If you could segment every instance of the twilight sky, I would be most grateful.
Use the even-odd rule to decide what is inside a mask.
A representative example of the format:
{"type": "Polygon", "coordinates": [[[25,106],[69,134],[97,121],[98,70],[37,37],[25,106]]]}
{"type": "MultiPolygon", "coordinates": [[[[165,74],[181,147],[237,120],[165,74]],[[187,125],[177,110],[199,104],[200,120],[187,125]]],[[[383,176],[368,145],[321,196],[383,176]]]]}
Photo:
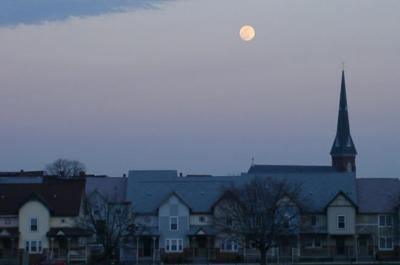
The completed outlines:
{"type": "Polygon", "coordinates": [[[181,0],[173,1],[131,0],[99,1],[75,0],[38,0],[34,2],[23,0],[1,0],[0,5],[0,170],[39,169],[59,157],[79,160],[85,163],[89,172],[118,176],[130,169],[177,169],[185,173],[237,174],[247,170],[253,156],[256,163],[325,165],[330,163],[329,151],[335,135],[339,98],[341,62],[346,61],[347,89],[352,136],[358,151],[357,164],[359,177],[400,177],[399,73],[400,51],[400,0],[275,1],[259,0],[181,0]],[[248,43],[241,41],[237,33],[243,24],[252,24],[256,30],[256,38],[248,43]]]}

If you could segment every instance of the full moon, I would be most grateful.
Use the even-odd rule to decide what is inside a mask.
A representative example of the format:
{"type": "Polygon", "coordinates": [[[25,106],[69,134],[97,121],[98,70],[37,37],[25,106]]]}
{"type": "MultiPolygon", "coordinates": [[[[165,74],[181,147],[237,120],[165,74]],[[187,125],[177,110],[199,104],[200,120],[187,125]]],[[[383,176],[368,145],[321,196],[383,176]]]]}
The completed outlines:
{"type": "Polygon", "coordinates": [[[242,40],[247,41],[251,41],[255,36],[255,30],[252,26],[248,25],[243,25],[245,26],[242,26],[239,33],[242,40]]]}

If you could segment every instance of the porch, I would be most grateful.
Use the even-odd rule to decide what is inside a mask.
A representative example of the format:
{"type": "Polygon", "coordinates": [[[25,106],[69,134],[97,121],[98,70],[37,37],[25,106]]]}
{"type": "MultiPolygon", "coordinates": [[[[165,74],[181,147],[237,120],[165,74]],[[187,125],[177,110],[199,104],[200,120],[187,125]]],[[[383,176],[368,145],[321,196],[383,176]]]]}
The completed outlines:
{"type": "Polygon", "coordinates": [[[17,228],[1,228],[0,231],[0,264],[8,264],[6,265],[14,264],[18,264],[19,257],[18,242],[18,235],[19,233],[17,228]]]}
{"type": "Polygon", "coordinates": [[[49,248],[46,253],[47,260],[54,260],[65,261],[68,263],[86,263],[88,259],[89,255],[89,250],[87,246],[87,237],[91,235],[88,231],[82,229],[76,228],[51,228],[47,235],[49,238],[49,248]]]}
{"type": "Polygon", "coordinates": [[[215,261],[217,257],[217,252],[215,246],[215,235],[216,233],[214,228],[210,226],[202,226],[192,225],[188,234],[189,242],[189,247],[187,251],[188,252],[187,257],[194,262],[215,261]]]}
{"type": "Polygon", "coordinates": [[[334,236],[329,236],[327,237],[329,249],[329,254],[331,258],[335,261],[348,260],[356,260],[358,256],[357,250],[357,236],[355,235],[336,235],[334,236]]]}
{"type": "Polygon", "coordinates": [[[136,232],[136,235],[134,239],[124,244],[120,249],[119,257],[121,261],[130,262],[134,261],[137,264],[142,261],[148,263],[156,263],[160,260],[159,241],[159,233],[157,227],[139,227],[140,230],[136,232]]]}

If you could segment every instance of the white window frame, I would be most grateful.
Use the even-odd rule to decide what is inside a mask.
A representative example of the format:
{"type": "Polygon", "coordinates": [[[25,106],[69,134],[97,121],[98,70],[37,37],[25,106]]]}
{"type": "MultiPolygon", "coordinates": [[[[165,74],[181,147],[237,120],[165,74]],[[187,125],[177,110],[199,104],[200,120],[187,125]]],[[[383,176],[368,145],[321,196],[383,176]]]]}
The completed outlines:
{"type": "Polygon", "coordinates": [[[394,244],[393,237],[391,236],[380,236],[379,239],[379,250],[393,250],[394,248],[394,244]],[[391,240],[391,247],[387,247],[388,243],[388,239],[390,238],[391,240]],[[383,248],[381,245],[381,240],[383,239],[385,243],[385,245],[383,248]]]}
{"type": "Polygon", "coordinates": [[[392,215],[378,215],[378,226],[381,227],[392,227],[393,225],[393,219],[392,215]],[[392,224],[388,225],[388,219],[390,219],[391,223],[392,224]],[[383,218],[383,224],[381,224],[381,218],[383,218]]]}
{"type": "Polygon", "coordinates": [[[29,231],[31,232],[35,232],[33,233],[39,232],[39,221],[38,217],[32,217],[28,220],[30,220],[29,223],[29,231]],[[36,222],[36,230],[32,230],[32,222],[35,218],[36,222]]]}
{"type": "Polygon", "coordinates": [[[172,231],[179,231],[179,217],[177,216],[170,216],[169,221],[169,230],[172,231]],[[176,219],[176,229],[172,229],[172,220],[175,219],[176,219]]]}
{"type": "Polygon", "coordinates": [[[345,215],[337,215],[337,229],[346,229],[346,220],[345,215]],[[339,220],[342,216],[343,218],[343,227],[340,227],[339,224],[339,220]]]}
{"type": "Polygon", "coordinates": [[[179,253],[183,252],[183,239],[181,238],[169,238],[165,240],[165,252],[170,253],[179,253]],[[176,244],[176,250],[173,250],[172,247],[174,241],[176,244]]]}
{"type": "Polygon", "coordinates": [[[239,250],[239,241],[235,239],[229,238],[225,239],[222,239],[220,243],[220,251],[223,252],[238,252],[239,250]],[[228,242],[230,242],[230,247],[231,248],[226,247],[229,245],[228,242]]]}
{"type": "Polygon", "coordinates": [[[39,254],[43,252],[42,243],[42,241],[38,240],[27,240],[29,241],[25,241],[25,250],[30,253],[35,254],[39,254]],[[36,249],[37,250],[33,250],[32,248],[34,244],[36,249]]]}

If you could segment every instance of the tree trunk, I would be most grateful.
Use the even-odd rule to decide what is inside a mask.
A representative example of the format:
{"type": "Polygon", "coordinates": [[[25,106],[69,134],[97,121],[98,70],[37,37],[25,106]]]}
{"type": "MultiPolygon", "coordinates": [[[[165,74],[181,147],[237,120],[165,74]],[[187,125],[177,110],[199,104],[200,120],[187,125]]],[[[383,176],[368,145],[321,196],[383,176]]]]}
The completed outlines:
{"type": "Polygon", "coordinates": [[[267,263],[267,251],[264,247],[263,249],[260,249],[261,258],[260,263],[260,265],[266,265],[267,263]]]}

